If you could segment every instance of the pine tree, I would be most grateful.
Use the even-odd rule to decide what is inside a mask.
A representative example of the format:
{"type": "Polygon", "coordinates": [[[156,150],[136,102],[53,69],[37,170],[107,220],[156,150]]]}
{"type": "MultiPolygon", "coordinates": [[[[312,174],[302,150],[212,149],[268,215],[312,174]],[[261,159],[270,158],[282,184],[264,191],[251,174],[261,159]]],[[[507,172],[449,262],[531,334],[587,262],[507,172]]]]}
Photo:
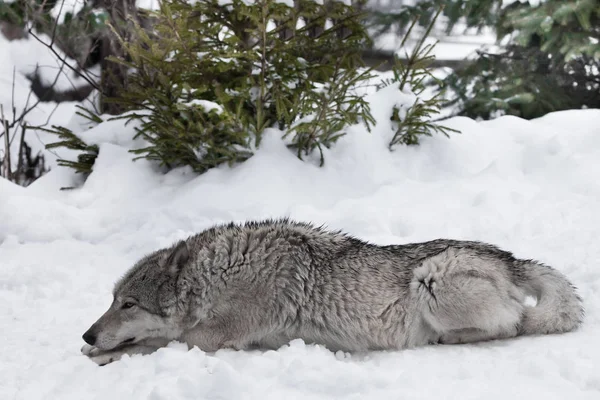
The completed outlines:
{"type": "Polygon", "coordinates": [[[600,107],[600,43],[600,2],[596,0],[548,0],[537,5],[517,2],[503,9],[503,15],[498,26],[498,38],[512,35],[511,43],[499,53],[491,54],[482,52],[474,64],[448,77],[445,83],[456,94],[450,103],[458,106],[459,115],[486,118],[504,114],[514,115],[529,119],[538,117],[553,111],[586,107],[595,108],[600,107]]]}
{"type": "Polygon", "coordinates": [[[148,147],[134,151],[144,157],[157,160],[168,166],[189,165],[200,172],[225,162],[241,161],[249,157],[260,142],[266,128],[275,127],[285,131],[300,159],[315,150],[320,151],[336,141],[348,125],[364,121],[368,124],[373,122],[368,106],[363,97],[355,94],[351,88],[370,76],[369,70],[362,67],[361,50],[369,39],[360,11],[337,0],[323,4],[310,0],[296,1],[293,7],[275,0],[258,0],[254,2],[235,0],[225,3],[218,0],[200,0],[194,3],[181,0],[165,0],[156,14],[153,35],[138,27],[136,41],[121,40],[129,60],[113,59],[134,71],[130,77],[128,89],[112,100],[133,110],[144,110],[148,112],[128,114],[128,118],[141,120],[140,136],[150,143],[148,147]]]}
{"type": "MultiPolygon", "coordinates": [[[[128,39],[118,36],[126,57],[109,59],[130,71],[127,89],[111,100],[130,111],[118,117],[137,122],[137,137],[143,138],[148,146],[130,151],[141,157],[157,161],[168,168],[186,165],[200,173],[221,164],[244,161],[259,147],[265,131],[270,128],[279,128],[289,147],[302,159],[315,153],[324,164],[324,148],[329,147],[345,134],[349,125],[364,124],[369,129],[374,122],[364,90],[356,88],[372,85],[372,69],[364,67],[362,56],[364,48],[370,44],[370,38],[362,10],[343,1],[295,0],[293,6],[274,0],[198,0],[193,3],[183,0],[163,0],[160,10],[152,15],[153,23],[151,30],[137,26],[134,34],[128,39]]],[[[414,100],[413,104],[392,104],[392,124],[397,131],[389,145],[390,149],[401,144],[418,144],[420,136],[437,132],[448,134],[452,130],[430,122],[431,116],[439,111],[440,99],[422,99],[425,79],[431,77],[427,69],[433,59],[430,45],[424,46],[424,35],[407,65],[396,63],[393,78],[386,81],[383,86],[393,85],[404,93],[402,97],[414,100]]],[[[61,140],[57,145],[82,151],[77,161],[61,160],[61,164],[87,174],[91,171],[98,150],[68,130],[52,127],[61,140]]]]}
{"type": "Polygon", "coordinates": [[[445,29],[449,34],[460,20],[464,20],[468,27],[475,27],[496,26],[500,20],[503,0],[418,0],[414,2],[399,2],[398,6],[390,12],[384,12],[372,11],[370,18],[370,23],[375,30],[375,34],[392,31],[402,34],[410,27],[415,17],[421,27],[427,27],[434,19],[438,10],[443,9],[442,14],[446,19],[445,29]]]}
{"type": "Polygon", "coordinates": [[[415,5],[400,8],[398,12],[384,20],[376,19],[381,29],[404,28],[410,15],[421,15],[421,24],[430,21],[434,6],[445,3],[444,13],[448,18],[447,31],[451,30],[462,17],[469,27],[493,26],[496,30],[498,42],[509,42],[498,52],[492,53],[480,52],[479,57],[465,68],[454,73],[444,80],[442,87],[448,89],[448,105],[456,109],[456,114],[477,118],[489,118],[504,114],[509,114],[527,118],[534,118],[553,111],[586,107],[595,108],[600,106],[600,60],[600,0],[557,0],[504,2],[500,0],[426,0],[415,5]]]}
{"type": "Polygon", "coordinates": [[[600,59],[600,0],[548,0],[536,6],[518,2],[512,7],[506,10],[506,16],[499,32],[500,36],[516,32],[514,43],[523,46],[539,46],[540,50],[549,54],[560,55],[562,59],[566,61],[583,56],[595,59],[600,59]]]}

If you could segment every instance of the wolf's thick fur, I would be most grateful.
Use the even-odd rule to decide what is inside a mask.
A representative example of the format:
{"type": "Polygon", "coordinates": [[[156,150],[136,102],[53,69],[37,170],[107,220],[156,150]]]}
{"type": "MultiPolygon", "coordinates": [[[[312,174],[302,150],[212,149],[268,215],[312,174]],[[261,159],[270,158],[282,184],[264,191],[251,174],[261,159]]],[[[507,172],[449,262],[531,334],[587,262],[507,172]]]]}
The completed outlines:
{"type": "Polygon", "coordinates": [[[488,244],[470,241],[440,240],[404,245],[377,246],[343,234],[287,220],[278,220],[214,227],[166,249],[159,250],[143,258],[115,285],[112,307],[83,335],[87,345],[81,350],[100,365],[110,362],[124,354],[149,353],[175,339],[208,352],[225,347],[240,349],[253,347],[276,348],[295,338],[325,345],[332,350],[359,351],[383,349],[399,349],[433,343],[461,343],[511,337],[523,334],[545,334],[571,331],[581,323],[583,315],[582,303],[574,288],[560,272],[534,261],[517,259],[510,253],[488,244]],[[528,295],[537,298],[536,306],[525,305],[528,295]]]}

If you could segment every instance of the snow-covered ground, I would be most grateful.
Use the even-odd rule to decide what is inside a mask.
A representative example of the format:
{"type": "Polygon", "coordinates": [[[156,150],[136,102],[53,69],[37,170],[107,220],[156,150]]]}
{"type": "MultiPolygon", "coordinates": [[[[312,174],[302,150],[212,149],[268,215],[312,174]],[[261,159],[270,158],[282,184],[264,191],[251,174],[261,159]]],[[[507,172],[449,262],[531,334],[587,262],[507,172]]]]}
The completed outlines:
{"type": "Polygon", "coordinates": [[[600,179],[600,110],[560,112],[529,122],[510,117],[479,123],[463,118],[452,119],[448,124],[464,132],[449,139],[439,136],[423,140],[422,146],[386,151],[385,133],[354,130],[327,154],[324,169],[296,159],[273,132],[267,136],[264,146],[250,161],[232,168],[222,167],[198,177],[183,168],[162,176],[146,161],[133,162],[124,147],[104,142],[94,172],[80,190],[58,191],[73,182],[71,172],[58,168],[25,189],[0,179],[0,344],[0,397],[4,399],[401,399],[598,399],[600,395],[600,179]],[[580,331],[562,335],[518,339],[459,346],[435,346],[411,350],[362,354],[335,354],[322,347],[295,341],[277,351],[221,351],[211,354],[176,344],[148,356],[135,356],[100,368],[79,353],[82,334],[110,303],[112,283],[141,255],[222,221],[287,216],[345,230],[375,243],[402,243],[442,237],[485,240],[514,251],[518,257],[535,257],[562,270],[576,283],[585,302],[588,317],[580,331]]]}

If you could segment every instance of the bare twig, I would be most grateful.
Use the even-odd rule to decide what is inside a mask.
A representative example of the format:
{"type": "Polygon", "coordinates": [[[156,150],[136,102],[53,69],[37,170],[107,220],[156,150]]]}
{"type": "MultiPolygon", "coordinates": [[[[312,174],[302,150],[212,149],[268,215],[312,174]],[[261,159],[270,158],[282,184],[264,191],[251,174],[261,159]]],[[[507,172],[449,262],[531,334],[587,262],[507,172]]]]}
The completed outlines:
{"type": "Polygon", "coordinates": [[[33,132],[35,135],[39,143],[43,145],[46,151],[54,155],[57,159],[62,157],[58,154],[52,149],[45,148],[46,144],[41,139],[37,130],[47,126],[48,122],[43,125],[35,126],[29,126],[29,127],[34,129],[33,132]]]}
{"type": "Polygon", "coordinates": [[[14,66],[13,69],[12,89],[11,100],[11,105],[13,117],[13,120],[15,120],[16,116],[16,108],[14,98],[15,100],[15,92],[16,72],[16,66],[14,66]]]}
{"type": "Polygon", "coordinates": [[[8,130],[8,124],[5,118],[4,113],[4,108],[2,104],[0,104],[0,116],[2,123],[4,127],[5,150],[4,161],[3,159],[5,165],[4,169],[5,173],[5,177],[10,181],[12,177],[11,168],[10,150],[10,146],[8,130]]]}
{"type": "MultiPolygon", "coordinates": [[[[32,93],[33,95],[33,90],[30,89],[28,93],[24,108],[20,116],[12,121],[11,124],[10,128],[12,128],[16,126],[20,126],[29,112],[31,112],[40,102],[40,100],[36,101],[33,106],[32,105],[29,109],[28,107],[31,97],[32,93]]],[[[10,137],[10,141],[11,145],[16,135],[16,130],[11,139],[10,137]]],[[[13,97],[13,101],[14,103],[14,99],[13,97]]],[[[7,134],[8,136],[8,131],[7,134]]]]}
{"type": "Polygon", "coordinates": [[[49,46],[53,46],[53,45],[55,41],[57,28],[58,26],[58,21],[60,18],[64,5],[65,1],[63,0],[61,3],[59,11],[57,16],[56,17],[55,22],[53,28],[52,34],[51,41],[49,46]]]}
{"type": "MultiPolygon", "coordinates": [[[[13,71],[12,97],[11,101],[13,118],[10,122],[5,118],[3,105],[0,104],[1,121],[4,129],[0,137],[4,136],[5,152],[3,161],[5,165],[4,170],[8,180],[19,179],[23,166],[23,153],[25,146],[25,135],[28,128],[36,128],[27,124],[25,120],[28,114],[38,106],[41,101],[39,97],[34,104],[30,105],[31,97],[34,89],[30,89],[23,109],[17,117],[15,102],[15,76],[13,71]],[[11,170],[11,154],[10,147],[14,139],[17,135],[17,129],[11,138],[10,132],[16,126],[21,127],[21,137],[20,137],[17,166],[14,176],[11,170]]],[[[64,68],[64,63],[60,68],[51,86],[55,86],[64,68]]],[[[58,106],[58,103],[47,118],[45,124],[38,126],[41,127],[47,125],[58,106]]],[[[35,69],[37,74],[38,67],[35,69]]]]}
{"type": "Polygon", "coordinates": [[[35,39],[51,51],[55,57],[75,73],[80,76],[92,87],[100,92],[102,92],[101,88],[93,80],[88,77],[86,73],[80,72],[85,70],[82,68],[77,60],[74,60],[78,63],[78,67],[82,70],[80,71],[78,70],[67,62],[66,57],[62,57],[54,48],[53,45],[50,45],[42,40],[33,32],[32,28],[29,28],[28,33],[32,35],[35,39]]]}
{"type": "MultiPolygon", "coordinates": [[[[27,128],[27,124],[26,126],[25,124],[21,126],[22,133],[21,131],[21,136],[19,146],[19,148],[17,166],[15,179],[18,180],[21,175],[22,175],[23,171],[23,152],[25,145],[25,140],[24,142],[25,135],[27,128]]],[[[20,182],[16,182],[17,184],[22,183],[20,182]]]]}
{"type": "MultiPolygon", "coordinates": [[[[25,119],[28,114],[40,104],[41,100],[39,97],[33,105],[29,106],[29,103],[34,90],[30,89],[25,104],[24,108],[20,115],[12,120],[10,124],[5,121],[8,127],[3,134],[9,135],[9,130],[16,126],[19,126],[23,125],[25,119]]],[[[51,87],[55,86],[62,72],[63,66],[61,66],[51,86],[51,87]]],[[[16,131],[12,138],[9,139],[11,144],[16,135],[16,131]]],[[[14,97],[12,101],[14,104],[14,97]]],[[[36,74],[37,72],[37,66],[36,68],[36,74]]]]}

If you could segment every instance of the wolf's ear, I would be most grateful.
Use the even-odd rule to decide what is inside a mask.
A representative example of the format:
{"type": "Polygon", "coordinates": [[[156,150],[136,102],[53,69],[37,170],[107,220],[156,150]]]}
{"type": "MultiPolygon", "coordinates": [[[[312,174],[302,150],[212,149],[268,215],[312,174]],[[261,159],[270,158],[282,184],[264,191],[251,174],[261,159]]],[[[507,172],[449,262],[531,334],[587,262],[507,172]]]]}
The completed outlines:
{"type": "Polygon", "coordinates": [[[171,252],[165,261],[164,266],[168,272],[174,275],[178,274],[181,269],[185,263],[189,260],[190,256],[188,247],[186,242],[182,240],[175,247],[171,252]]]}

